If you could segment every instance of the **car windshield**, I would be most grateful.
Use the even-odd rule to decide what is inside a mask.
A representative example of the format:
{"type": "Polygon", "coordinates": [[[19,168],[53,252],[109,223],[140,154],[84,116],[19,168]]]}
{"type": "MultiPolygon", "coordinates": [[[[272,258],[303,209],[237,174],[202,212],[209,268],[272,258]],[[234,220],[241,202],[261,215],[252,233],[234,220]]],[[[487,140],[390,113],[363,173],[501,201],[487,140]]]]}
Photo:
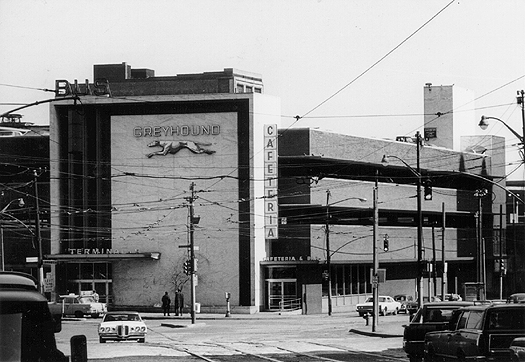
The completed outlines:
{"type": "Polygon", "coordinates": [[[139,315],[135,314],[106,314],[105,319],[104,317],[104,322],[119,321],[139,321],[141,320],[139,315]]]}
{"type": "Polygon", "coordinates": [[[422,323],[437,322],[448,322],[452,319],[453,313],[457,308],[445,308],[441,307],[431,308],[426,307],[428,308],[423,308],[419,310],[415,317],[413,318],[412,322],[419,323],[424,322],[422,323]]]}
{"type": "Polygon", "coordinates": [[[90,296],[84,296],[80,298],[80,303],[84,304],[95,303],[95,301],[94,297],[90,296]]]}

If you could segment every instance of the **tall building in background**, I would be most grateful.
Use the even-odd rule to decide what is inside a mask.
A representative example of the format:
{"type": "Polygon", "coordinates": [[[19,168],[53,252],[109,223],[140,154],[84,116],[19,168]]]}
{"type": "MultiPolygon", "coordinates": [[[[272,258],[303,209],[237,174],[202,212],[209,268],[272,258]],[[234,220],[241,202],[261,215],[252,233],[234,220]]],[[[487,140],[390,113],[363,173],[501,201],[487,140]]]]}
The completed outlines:
{"type": "Polygon", "coordinates": [[[427,83],[424,88],[424,135],[426,142],[432,145],[460,151],[460,137],[466,135],[474,135],[476,128],[474,106],[474,96],[473,92],[454,85],[437,86],[427,83]]]}

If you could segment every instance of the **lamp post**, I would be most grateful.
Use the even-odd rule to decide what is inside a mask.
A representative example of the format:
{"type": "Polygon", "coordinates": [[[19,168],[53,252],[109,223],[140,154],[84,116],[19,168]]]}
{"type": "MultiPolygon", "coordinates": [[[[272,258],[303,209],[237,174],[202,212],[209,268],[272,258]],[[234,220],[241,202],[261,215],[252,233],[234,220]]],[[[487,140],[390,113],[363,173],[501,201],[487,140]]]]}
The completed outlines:
{"type": "Polygon", "coordinates": [[[517,91],[517,104],[520,105],[521,110],[522,122],[522,135],[521,135],[513,129],[504,121],[496,117],[486,116],[482,115],[480,121],[478,125],[482,130],[486,130],[489,124],[486,120],[492,119],[496,120],[504,124],[508,130],[510,130],[514,136],[516,136],[520,142],[521,146],[521,154],[522,160],[525,160],[525,144],[524,140],[525,130],[525,90],[520,90],[522,91],[517,91]]]}
{"type": "MultiPolygon", "coordinates": [[[[1,251],[1,270],[4,271],[5,269],[5,264],[4,243],[3,226],[0,222],[0,229],[1,251]]],[[[6,213],[7,209],[15,202],[18,202],[18,207],[23,207],[25,204],[23,198],[19,198],[11,201],[1,210],[0,209],[0,214],[9,216],[13,216],[6,213]]]]}
{"type": "Polygon", "coordinates": [[[485,254],[485,245],[482,230],[482,198],[488,194],[488,189],[479,189],[475,191],[474,196],[478,198],[477,225],[477,282],[481,284],[483,289],[482,289],[481,293],[478,293],[478,299],[482,300],[486,300],[486,277],[485,254]]]}
{"type": "Polygon", "coordinates": [[[422,216],[422,201],[421,195],[422,177],[420,169],[420,152],[422,140],[419,130],[416,134],[416,146],[417,151],[416,153],[417,159],[416,170],[398,156],[390,155],[384,155],[381,163],[388,164],[388,158],[395,158],[404,164],[417,178],[416,186],[417,200],[417,273],[417,293],[418,307],[423,306],[423,289],[422,266],[423,255],[422,232],[423,217],[422,216]]]}
{"type": "Polygon", "coordinates": [[[328,272],[327,270],[328,295],[328,315],[331,316],[332,314],[332,290],[331,279],[332,281],[331,274],[331,263],[330,244],[329,233],[330,235],[329,222],[330,214],[329,207],[338,203],[349,200],[354,199],[360,200],[361,202],[365,202],[368,200],[365,198],[355,197],[351,197],[341,200],[335,202],[329,205],[329,200],[331,195],[330,190],[327,190],[326,213],[325,227],[326,241],[326,260],[328,272]]]}

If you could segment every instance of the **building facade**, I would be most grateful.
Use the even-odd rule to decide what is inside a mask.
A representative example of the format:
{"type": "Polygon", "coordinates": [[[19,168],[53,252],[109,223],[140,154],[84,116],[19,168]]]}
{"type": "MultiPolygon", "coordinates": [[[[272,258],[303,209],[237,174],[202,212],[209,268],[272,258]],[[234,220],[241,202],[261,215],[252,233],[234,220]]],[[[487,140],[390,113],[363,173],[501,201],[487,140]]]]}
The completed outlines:
{"type": "MultiPolygon", "coordinates": [[[[246,313],[300,306],[309,313],[325,312],[328,292],[327,272],[330,276],[335,310],[351,310],[371,292],[373,192],[376,183],[379,195],[379,266],[386,271],[386,279],[380,286],[380,294],[415,294],[418,268],[416,181],[431,180],[433,197],[422,205],[425,295],[442,294],[443,259],[446,263],[446,290],[461,293],[464,283],[476,282],[485,274],[486,290],[492,290],[493,272],[481,260],[492,253],[491,244],[497,223],[495,210],[505,203],[505,191],[499,184],[500,165],[492,160],[501,156],[494,147],[484,154],[458,151],[424,145],[419,156],[416,144],[356,137],[308,129],[280,129],[278,135],[269,131],[277,129],[281,119],[279,99],[263,94],[262,77],[233,70],[174,77],[155,77],[152,70],[134,71],[125,65],[95,66],[95,83],[81,84],[57,80],[57,100],[51,107],[51,183],[51,251],[45,258],[53,262],[57,294],[94,289],[115,308],[152,309],[166,290],[171,294],[179,288],[189,295],[188,277],[183,271],[191,239],[197,261],[196,300],[204,311],[223,311],[227,292],[234,312],[246,313]],[[474,196],[482,188],[490,195],[481,201],[474,196]],[[381,162],[384,155],[393,156],[388,167],[381,162]],[[381,244],[383,239],[389,239],[388,251],[381,244]],[[333,262],[327,268],[327,254],[333,262]]],[[[464,139],[464,150],[482,141],[474,137],[464,139]]],[[[495,145],[498,138],[489,138],[495,145]]]]}

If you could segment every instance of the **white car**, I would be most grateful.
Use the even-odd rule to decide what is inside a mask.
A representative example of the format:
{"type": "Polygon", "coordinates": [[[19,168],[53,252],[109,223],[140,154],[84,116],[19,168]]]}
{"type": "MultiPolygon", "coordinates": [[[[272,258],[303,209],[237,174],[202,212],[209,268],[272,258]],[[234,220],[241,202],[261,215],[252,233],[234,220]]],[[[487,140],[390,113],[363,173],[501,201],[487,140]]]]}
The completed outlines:
{"type": "MultiPolygon", "coordinates": [[[[401,308],[401,303],[397,302],[390,296],[378,296],[378,305],[379,315],[385,315],[390,314],[394,315],[398,313],[401,308]]],[[[358,313],[362,318],[366,314],[373,315],[373,297],[369,297],[364,303],[357,304],[356,308],[358,313]]]]}
{"type": "Polygon", "coordinates": [[[100,343],[104,343],[109,340],[119,341],[130,340],[136,340],[140,343],[144,343],[147,332],[147,327],[138,312],[128,311],[119,312],[115,311],[107,312],[99,325],[98,329],[99,339],[100,343]]]}

